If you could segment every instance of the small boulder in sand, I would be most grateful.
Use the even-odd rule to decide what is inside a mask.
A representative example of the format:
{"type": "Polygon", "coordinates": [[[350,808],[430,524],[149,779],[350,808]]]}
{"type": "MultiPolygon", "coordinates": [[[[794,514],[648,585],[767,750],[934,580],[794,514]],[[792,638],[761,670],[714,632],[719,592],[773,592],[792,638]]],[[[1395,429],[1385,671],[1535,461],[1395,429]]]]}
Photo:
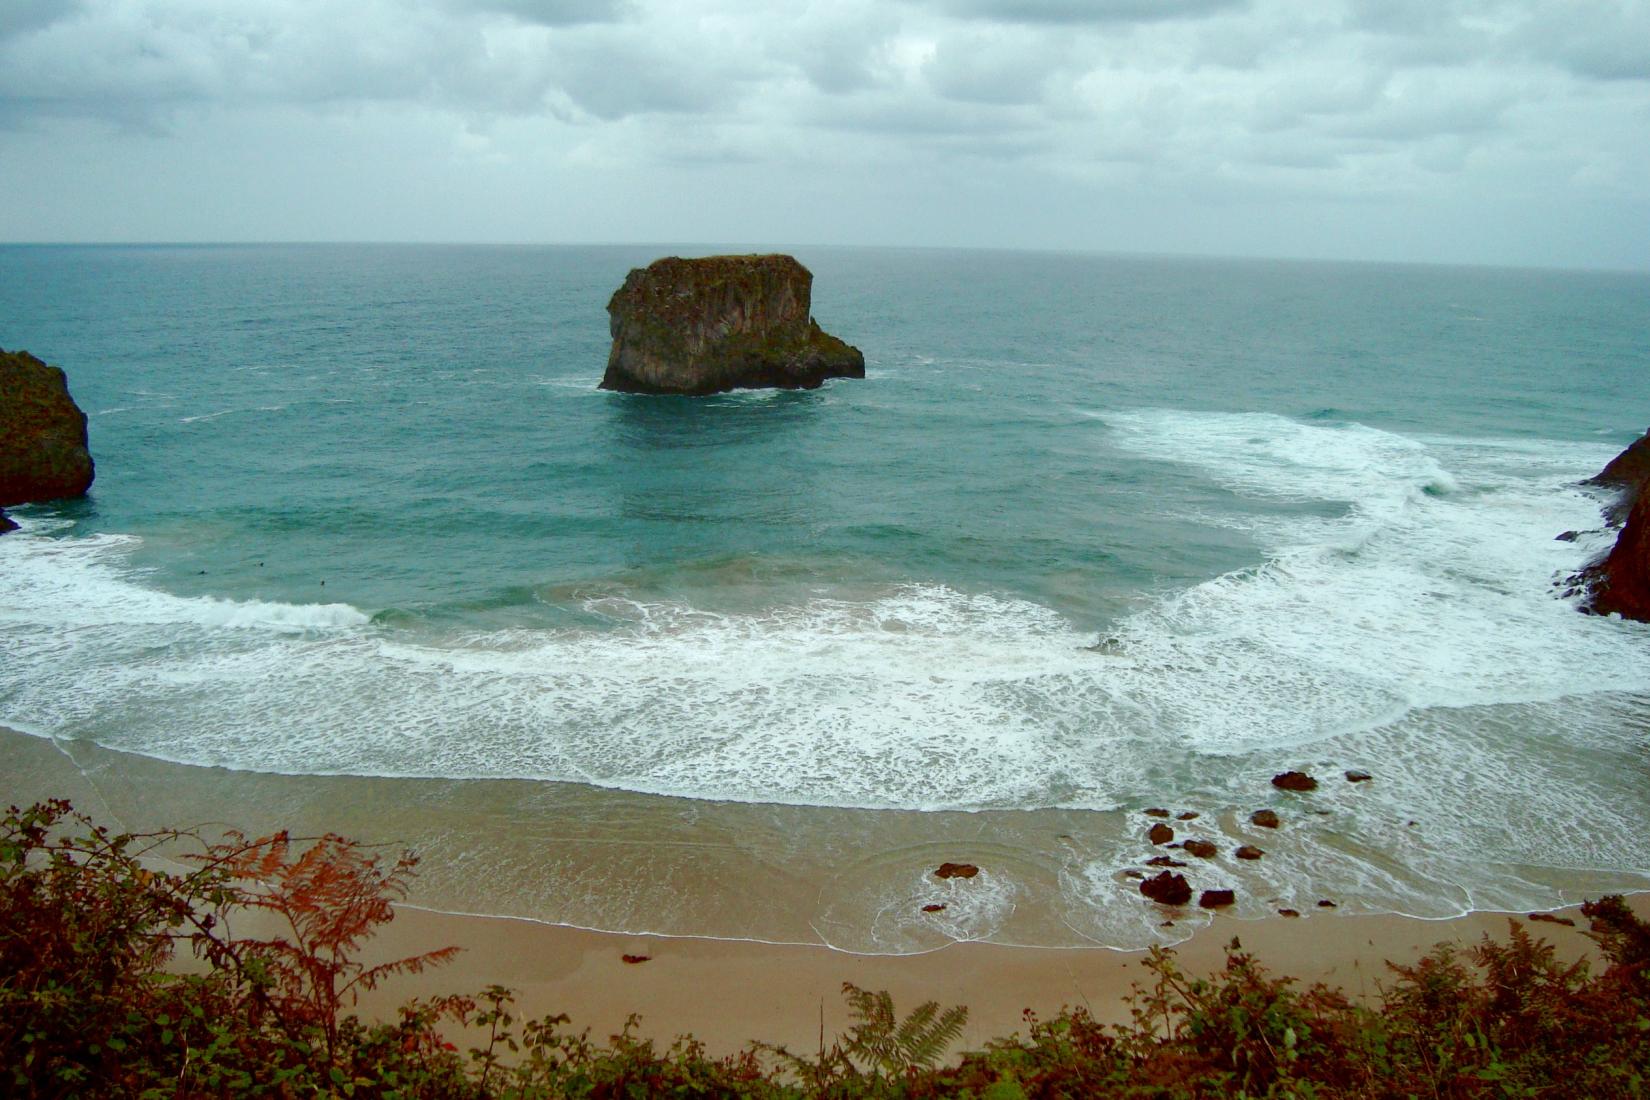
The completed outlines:
{"type": "Polygon", "coordinates": [[[1263,850],[1257,847],[1249,845],[1243,845],[1234,850],[1234,854],[1236,858],[1243,860],[1259,860],[1264,854],[1263,850]]]}
{"type": "Polygon", "coordinates": [[[1291,791],[1308,791],[1315,790],[1318,784],[1315,778],[1303,772],[1291,770],[1274,776],[1271,782],[1273,786],[1279,789],[1291,791]]]}
{"type": "Polygon", "coordinates": [[[1167,809],[1158,807],[1152,807],[1141,811],[1147,816],[1161,818],[1166,818],[1170,816],[1170,812],[1167,809]]]}
{"type": "Polygon", "coordinates": [[[1252,814],[1250,820],[1252,824],[1261,827],[1276,829],[1280,827],[1280,820],[1276,812],[1270,809],[1259,809],[1252,814]]]}
{"type": "Polygon", "coordinates": [[[1347,770],[1344,775],[1348,782],[1355,783],[1361,783],[1370,781],[1374,777],[1369,773],[1357,770],[1347,770]]]}
{"type": "Polygon", "coordinates": [[[1174,831],[1169,825],[1158,823],[1152,826],[1148,832],[1148,841],[1155,845],[1166,844],[1174,839],[1174,831]]]}
{"type": "Polygon", "coordinates": [[[927,913],[933,913],[943,911],[948,907],[944,904],[933,903],[922,906],[922,912],[927,913]]]}
{"type": "Polygon", "coordinates": [[[1158,867],[1184,867],[1188,865],[1182,861],[1179,861],[1167,855],[1161,855],[1152,858],[1145,861],[1146,865],[1158,867]]]}
{"type": "Polygon", "coordinates": [[[1190,839],[1184,842],[1183,848],[1189,854],[1202,858],[1214,858],[1219,850],[1213,842],[1200,839],[1190,839]]]}
{"type": "Polygon", "coordinates": [[[1235,895],[1232,889],[1212,889],[1203,891],[1199,898],[1198,905],[1203,908],[1208,909],[1228,907],[1235,903],[1235,895]]]}

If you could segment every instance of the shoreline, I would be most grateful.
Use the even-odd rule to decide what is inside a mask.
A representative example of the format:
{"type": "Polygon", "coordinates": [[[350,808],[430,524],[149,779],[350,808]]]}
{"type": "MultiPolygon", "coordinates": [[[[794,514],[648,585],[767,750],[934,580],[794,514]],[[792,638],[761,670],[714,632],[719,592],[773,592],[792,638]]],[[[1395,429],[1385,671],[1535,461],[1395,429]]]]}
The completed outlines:
{"type": "MultiPolygon", "coordinates": [[[[356,1011],[383,1019],[409,998],[476,993],[494,983],[520,991],[514,1013],[519,1020],[564,1012],[599,1040],[619,1030],[630,1013],[641,1014],[638,1035],[664,1043],[689,1031],[715,1054],[734,1053],[755,1039],[809,1053],[847,1025],[841,983],[888,991],[902,1014],[927,999],[971,1009],[960,1046],[969,1048],[1025,1028],[1022,1009],[1049,1016],[1065,1005],[1085,1005],[1102,1022],[1125,1022],[1130,985],[1149,976],[1139,964],[1148,952],[1100,946],[1013,946],[968,939],[903,954],[860,954],[819,943],[711,936],[617,933],[529,917],[464,914],[447,910],[415,894],[364,948],[367,962],[384,962],[454,945],[465,949],[447,966],[392,979],[363,998],[356,1011]],[[647,961],[626,965],[624,955],[647,956],[647,961]]],[[[232,818],[243,827],[290,824],[300,832],[342,831],[365,840],[394,841],[360,829],[419,809],[390,800],[356,801],[372,784],[287,781],[154,762],[110,752],[70,752],[73,746],[0,728],[9,763],[0,798],[23,805],[44,797],[69,797],[82,811],[119,828],[140,829],[232,818]]],[[[1186,910],[1171,915],[1191,936],[1171,948],[1183,972],[1199,977],[1219,968],[1233,936],[1268,969],[1308,985],[1321,980],[1355,998],[1371,996],[1387,978],[1386,961],[1409,964],[1441,942],[1469,946],[1487,933],[1504,939],[1509,917],[1525,922],[1521,912],[1483,911],[1437,918],[1306,910],[1299,919],[1186,910]]],[[[782,903],[775,886],[803,887],[784,877],[720,877],[711,847],[693,852],[697,879],[715,879],[726,911],[765,912],[782,903]]],[[[1642,875],[1581,874],[1562,892],[1570,900],[1622,893],[1637,913],[1650,919],[1650,897],[1642,875]]],[[[1554,911],[1577,922],[1575,928],[1544,922],[1530,926],[1566,959],[1580,958],[1590,947],[1575,905],[1554,911]]],[[[464,850],[435,855],[421,869],[457,883],[489,872],[464,850]]],[[[521,818],[494,821],[525,861],[540,840],[521,818]]],[[[676,878],[651,885],[662,896],[688,883],[676,878]]],[[[608,875],[635,874],[602,859],[608,875]]]]}
{"type": "MultiPolygon", "coordinates": [[[[495,983],[515,990],[517,1020],[567,1013],[571,1032],[587,1029],[597,1041],[618,1031],[632,1012],[641,1016],[634,1034],[663,1046],[689,1032],[714,1055],[732,1054],[760,1041],[808,1054],[848,1026],[841,983],[889,992],[902,1015],[926,1000],[969,1006],[968,1023],[953,1053],[1026,1029],[1026,1008],[1047,1019],[1064,1006],[1085,1006],[1101,1023],[1126,1022],[1130,986],[1149,977],[1140,964],[1149,953],[1105,948],[1041,948],[965,942],[914,955],[859,955],[824,946],[599,932],[517,918],[457,915],[403,905],[368,945],[367,959],[378,963],[454,944],[464,949],[448,965],[391,980],[362,998],[356,1012],[383,1019],[409,998],[475,992],[495,983]]],[[[1449,919],[1335,914],[1243,920],[1222,915],[1171,950],[1182,972],[1203,977],[1224,965],[1225,949],[1234,937],[1271,973],[1291,977],[1300,989],[1321,981],[1356,1000],[1371,998],[1392,978],[1386,963],[1411,964],[1442,943],[1467,949],[1487,935],[1505,940],[1511,919],[1552,944],[1563,961],[1596,956],[1577,905],[1550,914],[1575,926],[1509,913],[1477,912],[1449,919]]],[[[1650,891],[1625,895],[1634,912],[1650,920],[1650,891]]]]}

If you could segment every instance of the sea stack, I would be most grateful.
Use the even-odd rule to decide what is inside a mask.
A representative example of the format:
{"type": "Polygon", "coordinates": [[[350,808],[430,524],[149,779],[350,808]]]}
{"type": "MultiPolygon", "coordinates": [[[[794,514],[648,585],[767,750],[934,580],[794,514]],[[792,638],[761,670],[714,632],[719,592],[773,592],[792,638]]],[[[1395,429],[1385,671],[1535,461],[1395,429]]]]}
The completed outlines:
{"type": "Polygon", "coordinates": [[[7,352],[0,348],[0,507],[83,495],[94,480],[94,465],[88,450],[87,417],[70,397],[64,372],[23,351],[7,352]]]}
{"type": "Polygon", "coordinates": [[[1650,622],[1650,432],[1646,432],[1588,483],[1616,489],[1621,495],[1607,514],[1613,522],[1625,514],[1625,522],[1613,548],[1607,556],[1584,570],[1581,577],[1589,584],[1589,609],[1600,614],[1618,613],[1625,618],[1650,622]]]}
{"type": "Polygon", "coordinates": [[[741,388],[816,388],[830,377],[864,378],[864,357],[858,349],[821,330],[810,314],[812,274],[792,256],[773,254],[684,259],[671,256],[632,271],[607,305],[613,342],[601,388],[631,393],[705,395],[741,388]]]}

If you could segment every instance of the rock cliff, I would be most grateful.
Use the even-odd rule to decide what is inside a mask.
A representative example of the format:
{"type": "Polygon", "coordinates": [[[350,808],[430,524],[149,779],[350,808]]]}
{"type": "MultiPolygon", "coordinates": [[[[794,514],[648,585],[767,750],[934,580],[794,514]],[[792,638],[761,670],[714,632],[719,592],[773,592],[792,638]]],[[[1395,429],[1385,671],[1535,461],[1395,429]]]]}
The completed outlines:
{"type": "Polygon", "coordinates": [[[1601,614],[1618,613],[1627,618],[1650,622],[1650,491],[1640,491],[1610,555],[1589,569],[1588,577],[1591,582],[1591,609],[1601,614]]]}
{"type": "Polygon", "coordinates": [[[831,377],[864,378],[864,358],[859,350],[822,331],[810,315],[812,273],[786,254],[687,258],[668,257],[631,272],[607,305],[613,342],[601,388],[636,393],[703,395],[739,388],[814,388],[831,377]]]}
{"type": "Polygon", "coordinates": [[[1607,513],[1615,523],[1625,513],[1625,522],[1613,548],[1607,556],[1584,570],[1582,576],[1590,588],[1589,601],[1590,609],[1601,614],[1618,613],[1627,618],[1650,621],[1650,432],[1646,432],[1588,483],[1619,490],[1621,498],[1607,513]]]}
{"type": "Polygon", "coordinates": [[[1650,481],[1650,430],[1633,443],[1596,475],[1583,483],[1617,491],[1622,495],[1605,513],[1612,524],[1620,523],[1628,516],[1646,483],[1650,481]]]}
{"type": "Polygon", "coordinates": [[[0,506],[83,495],[92,482],[95,468],[87,447],[86,417],[70,397],[64,372],[25,352],[7,352],[0,348],[0,506]]]}

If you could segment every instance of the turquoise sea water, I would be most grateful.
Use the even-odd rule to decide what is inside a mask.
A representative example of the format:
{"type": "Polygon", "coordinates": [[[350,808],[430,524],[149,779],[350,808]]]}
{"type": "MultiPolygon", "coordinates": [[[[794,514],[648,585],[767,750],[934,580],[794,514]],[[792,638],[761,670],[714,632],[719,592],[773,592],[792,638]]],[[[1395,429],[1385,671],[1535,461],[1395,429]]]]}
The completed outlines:
{"type": "MultiPolygon", "coordinates": [[[[684,248],[228,247],[0,247],[0,342],[62,365],[89,420],[99,477],[87,501],[16,509],[24,530],[0,541],[0,725],[83,745],[237,772],[476,781],[455,804],[512,779],[563,792],[586,827],[605,813],[591,791],[666,799],[670,814],[780,814],[775,830],[874,853],[965,810],[972,844],[998,856],[944,920],[904,912],[922,888],[927,849],[856,874],[846,854],[801,922],[839,946],[904,951],[948,937],[1133,944],[1160,934],[1125,873],[1145,856],[1130,809],[1193,807],[1211,837],[1246,843],[1248,808],[1279,803],[1266,778],[1301,765],[1335,780],[1255,866],[1218,865],[1252,907],[1332,887],[1357,908],[1423,913],[1550,904],[1593,883],[1627,885],[1650,876],[1650,627],[1578,615],[1551,583],[1606,546],[1595,498],[1576,487],[1650,422],[1650,278],[1645,275],[938,251],[805,249],[821,325],[865,350],[869,375],[814,391],[677,399],[600,393],[608,296],[630,268],[684,248]],[[1378,775],[1355,789],[1335,777],[1349,766],[1378,775]]],[[[435,903],[610,927],[785,938],[785,929],[726,925],[708,884],[644,929],[633,904],[586,890],[573,911],[506,876],[480,895],[435,877],[435,903]]],[[[758,863],[783,846],[751,838],[758,863]]]]}

